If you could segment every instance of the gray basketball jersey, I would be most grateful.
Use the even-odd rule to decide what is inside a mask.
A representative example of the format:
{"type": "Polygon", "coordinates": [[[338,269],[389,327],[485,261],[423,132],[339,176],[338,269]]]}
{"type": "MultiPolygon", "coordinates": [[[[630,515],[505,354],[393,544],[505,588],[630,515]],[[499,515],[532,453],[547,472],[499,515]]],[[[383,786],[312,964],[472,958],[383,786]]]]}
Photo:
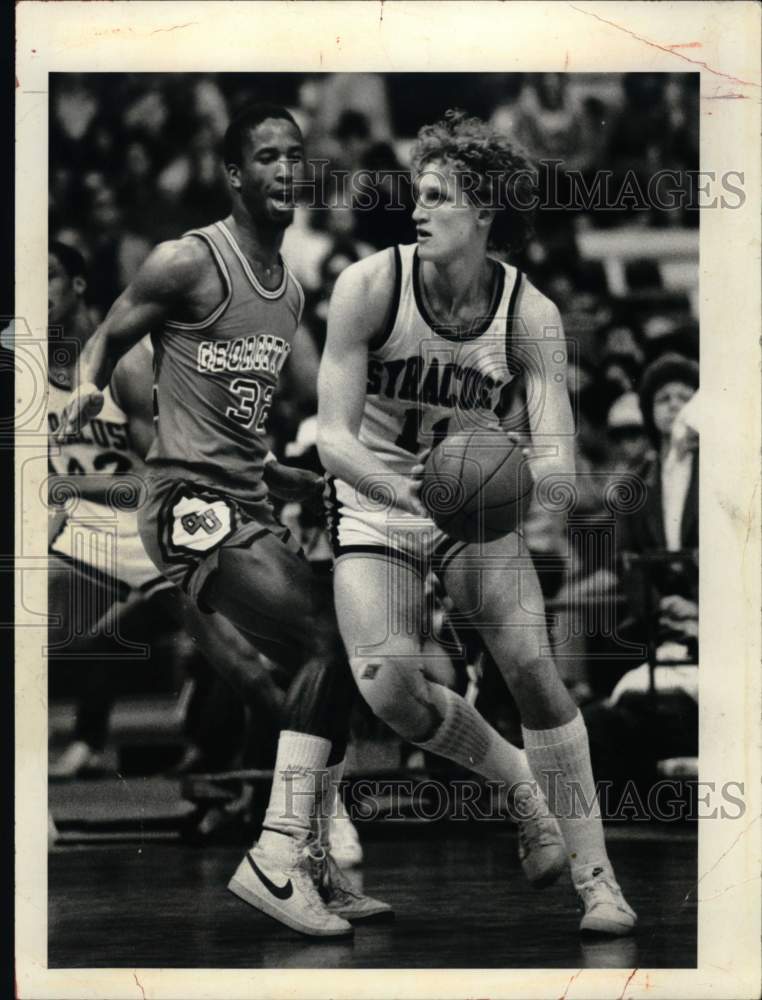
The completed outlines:
{"type": "Polygon", "coordinates": [[[289,356],[305,300],[300,286],[283,261],[283,281],[277,289],[270,291],[261,286],[233,235],[222,221],[186,234],[204,241],[218,270],[225,293],[223,300],[205,320],[193,323],[170,320],[152,338],[154,349],[154,404],[156,436],[146,461],[151,468],[167,469],[222,485],[231,492],[257,500],[267,493],[262,480],[263,461],[268,449],[265,437],[269,412],[281,370],[289,356]]]}

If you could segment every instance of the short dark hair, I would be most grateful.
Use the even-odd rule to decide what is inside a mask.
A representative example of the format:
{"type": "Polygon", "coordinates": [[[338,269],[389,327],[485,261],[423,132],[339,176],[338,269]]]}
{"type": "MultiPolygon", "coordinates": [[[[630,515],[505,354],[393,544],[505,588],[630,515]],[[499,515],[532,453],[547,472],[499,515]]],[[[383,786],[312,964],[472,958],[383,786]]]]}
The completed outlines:
{"type": "Polygon", "coordinates": [[[290,122],[300,131],[299,127],[290,112],[283,106],[267,103],[258,103],[248,105],[236,114],[228,126],[223,140],[222,155],[225,164],[233,163],[240,165],[243,154],[243,140],[246,133],[255,128],[268,118],[284,119],[290,122]]]}
{"type": "Polygon", "coordinates": [[[81,277],[87,280],[87,268],[85,260],[82,254],[75,248],[60,241],[51,241],[49,245],[49,253],[55,256],[70,278],[81,277]]]}

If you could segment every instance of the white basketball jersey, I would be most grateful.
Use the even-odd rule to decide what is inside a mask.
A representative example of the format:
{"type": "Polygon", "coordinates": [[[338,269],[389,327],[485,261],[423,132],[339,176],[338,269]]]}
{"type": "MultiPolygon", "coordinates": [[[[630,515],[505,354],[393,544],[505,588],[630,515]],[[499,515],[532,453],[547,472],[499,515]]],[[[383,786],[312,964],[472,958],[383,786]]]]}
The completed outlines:
{"type": "Polygon", "coordinates": [[[513,344],[522,275],[517,269],[493,259],[493,296],[486,316],[476,319],[466,331],[439,326],[426,309],[416,244],[394,247],[396,273],[394,299],[388,328],[370,345],[366,399],[358,439],[396,471],[407,475],[422,453],[448,434],[466,428],[495,426],[498,420],[505,421],[509,414],[519,414],[514,429],[525,430],[525,406],[521,400],[523,366],[513,344]]]}
{"type": "MultiPolygon", "coordinates": [[[[85,474],[95,474],[117,476],[143,469],[143,463],[134,451],[130,437],[127,417],[114,400],[109,387],[104,390],[104,405],[99,415],[91,420],[74,439],[63,445],[52,443],[49,450],[49,466],[52,473],[73,477],[85,474]]],[[[52,436],[60,426],[63,411],[71,392],[70,382],[62,372],[50,371],[48,393],[48,427],[52,436]]],[[[74,515],[78,518],[97,517],[105,505],[84,499],[79,501],[74,515]]],[[[123,527],[136,517],[134,511],[119,511],[119,520],[123,527]]]]}

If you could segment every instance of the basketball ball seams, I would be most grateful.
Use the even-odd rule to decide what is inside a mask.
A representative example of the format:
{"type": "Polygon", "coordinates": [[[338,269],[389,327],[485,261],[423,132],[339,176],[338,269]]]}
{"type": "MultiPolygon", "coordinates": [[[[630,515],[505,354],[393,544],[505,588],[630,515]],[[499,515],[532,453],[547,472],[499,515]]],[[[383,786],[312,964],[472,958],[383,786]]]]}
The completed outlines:
{"type": "MultiPolygon", "coordinates": [[[[465,508],[478,493],[482,487],[481,483],[470,495],[465,497],[457,510],[453,512],[450,516],[445,518],[441,524],[442,530],[446,530],[446,525],[451,524],[456,517],[463,512],[463,508],[465,508]]],[[[471,445],[474,436],[478,431],[472,430],[469,434],[465,445],[462,449],[462,454],[460,470],[457,476],[457,481],[462,483],[463,479],[463,474],[468,451],[471,445]]]]}
{"type": "MultiPolygon", "coordinates": [[[[475,488],[470,495],[466,496],[463,501],[459,510],[453,513],[447,520],[450,521],[468,505],[486,486],[489,482],[501,469],[512,453],[513,448],[505,454],[502,460],[489,474],[486,479],[475,488]]],[[[467,451],[471,444],[473,438],[477,431],[472,431],[463,450],[463,456],[461,462],[461,466],[457,477],[458,481],[462,482],[464,468],[467,455],[467,451]]],[[[439,472],[439,470],[435,470],[435,474],[439,472]]]]}
{"type": "MultiPolygon", "coordinates": [[[[455,477],[457,482],[462,483],[468,448],[469,448],[475,431],[471,431],[467,440],[466,446],[462,448],[462,452],[460,469],[455,477]]],[[[469,503],[475,493],[470,496],[465,498],[461,504],[458,511],[454,512],[444,523],[449,523],[465,505],[469,503]]],[[[436,476],[441,474],[442,470],[436,467],[436,461],[432,474],[436,476]]],[[[444,451],[440,452],[444,462],[451,456],[447,456],[444,451]]],[[[446,445],[446,439],[438,446],[442,447],[446,445]]],[[[431,456],[436,458],[437,449],[431,456]]]]}
{"type": "MultiPolygon", "coordinates": [[[[479,506],[476,511],[464,510],[478,494],[484,490],[489,483],[502,469],[505,464],[513,454],[517,446],[513,443],[513,447],[506,451],[501,460],[490,472],[483,482],[464,499],[458,510],[438,521],[440,527],[446,532],[448,526],[452,526],[460,515],[466,523],[487,510],[499,509],[510,505],[524,499],[527,494],[525,493],[518,497],[496,505],[479,506]]],[[[479,429],[470,432],[463,450],[463,455],[458,480],[462,481],[463,472],[468,451],[475,436],[480,433],[479,429]]],[[[494,533],[494,537],[498,537],[509,532],[494,533]]],[[[435,474],[440,470],[434,469],[435,474]]]]}
{"type": "Polygon", "coordinates": [[[491,511],[498,510],[505,507],[522,502],[528,497],[532,490],[534,484],[530,477],[530,482],[527,490],[523,493],[507,500],[496,503],[482,506],[478,509],[481,511],[491,511]]]}
{"type": "Polygon", "coordinates": [[[461,459],[461,464],[459,472],[457,478],[459,482],[462,482],[465,467],[465,463],[467,456],[468,448],[470,448],[471,443],[473,435],[472,431],[470,436],[469,436],[466,448],[463,449],[463,453],[461,459]]]}
{"type": "MultiPolygon", "coordinates": [[[[462,506],[466,506],[470,501],[486,488],[489,483],[501,470],[512,454],[516,447],[515,444],[511,449],[506,452],[500,462],[479,485],[466,500],[462,506]]],[[[464,454],[464,464],[466,456],[464,454]]],[[[469,439],[469,447],[471,442],[469,439]]],[[[478,432],[473,432],[472,435],[478,432]]]]}

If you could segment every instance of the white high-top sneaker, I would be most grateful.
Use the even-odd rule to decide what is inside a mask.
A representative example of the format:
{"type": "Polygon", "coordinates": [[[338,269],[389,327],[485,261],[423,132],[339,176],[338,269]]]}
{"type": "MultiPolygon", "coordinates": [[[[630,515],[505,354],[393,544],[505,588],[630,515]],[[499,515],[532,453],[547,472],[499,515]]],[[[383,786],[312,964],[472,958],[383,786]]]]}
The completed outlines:
{"type": "Polygon", "coordinates": [[[279,834],[274,845],[264,851],[258,845],[247,852],[228,884],[229,890],[252,906],[289,927],[304,934],[319,937],[340,937],[353,935],[352,925],[325,905],[316,888],[313,878],[314,865],[324,860],[325,853],[313,833],[301,837],[279,834]]]}
{"type": "Polygon", "coordinates": [[[585,912],[580,923],[580,930],[584,932],[622,936],[633,932],[637,922],[636,914],[626,901],[611,869],[602,866],[594,869],[589,879],[583,882],[575,883],[575,888],[583,904],[585,912]]]}
{"type": "Polygon", "coordinates": [[[514,817],[518,827],[519,841],[518,855],[522,868],[530,884],[537,888],[545,887],[556,881],[566,866],[566,849],[559,825],[548,809],[546,801],[542,795],[526,794],[516,798],[514,805],[514,817]]]}
{"type": "Polygon", "coordinates": [[[323,858],[313,862],[313,880],[329,911],[349,921],[357,922],[370,920],[390,919],[394,917],[394,912],[390,904],[363,894],[340,869],[330,851],[326,851],[323,858]]]}
{"type": "Polygon", "coordinates": [[[347,825],[356,833],[343,804],[337,798],[335,816],[320,815],[317,824],[318,840],[323,849],[322,855],[314,859],[312,863],[313,880],[320,895],[329,910],[347,920],[356,922],[373,919],[393,918],[394,914],[392,907],[387,903],[364,894],[342,871],[333,853],[333,838],[337,817],[344,817],[347,825]]]}

